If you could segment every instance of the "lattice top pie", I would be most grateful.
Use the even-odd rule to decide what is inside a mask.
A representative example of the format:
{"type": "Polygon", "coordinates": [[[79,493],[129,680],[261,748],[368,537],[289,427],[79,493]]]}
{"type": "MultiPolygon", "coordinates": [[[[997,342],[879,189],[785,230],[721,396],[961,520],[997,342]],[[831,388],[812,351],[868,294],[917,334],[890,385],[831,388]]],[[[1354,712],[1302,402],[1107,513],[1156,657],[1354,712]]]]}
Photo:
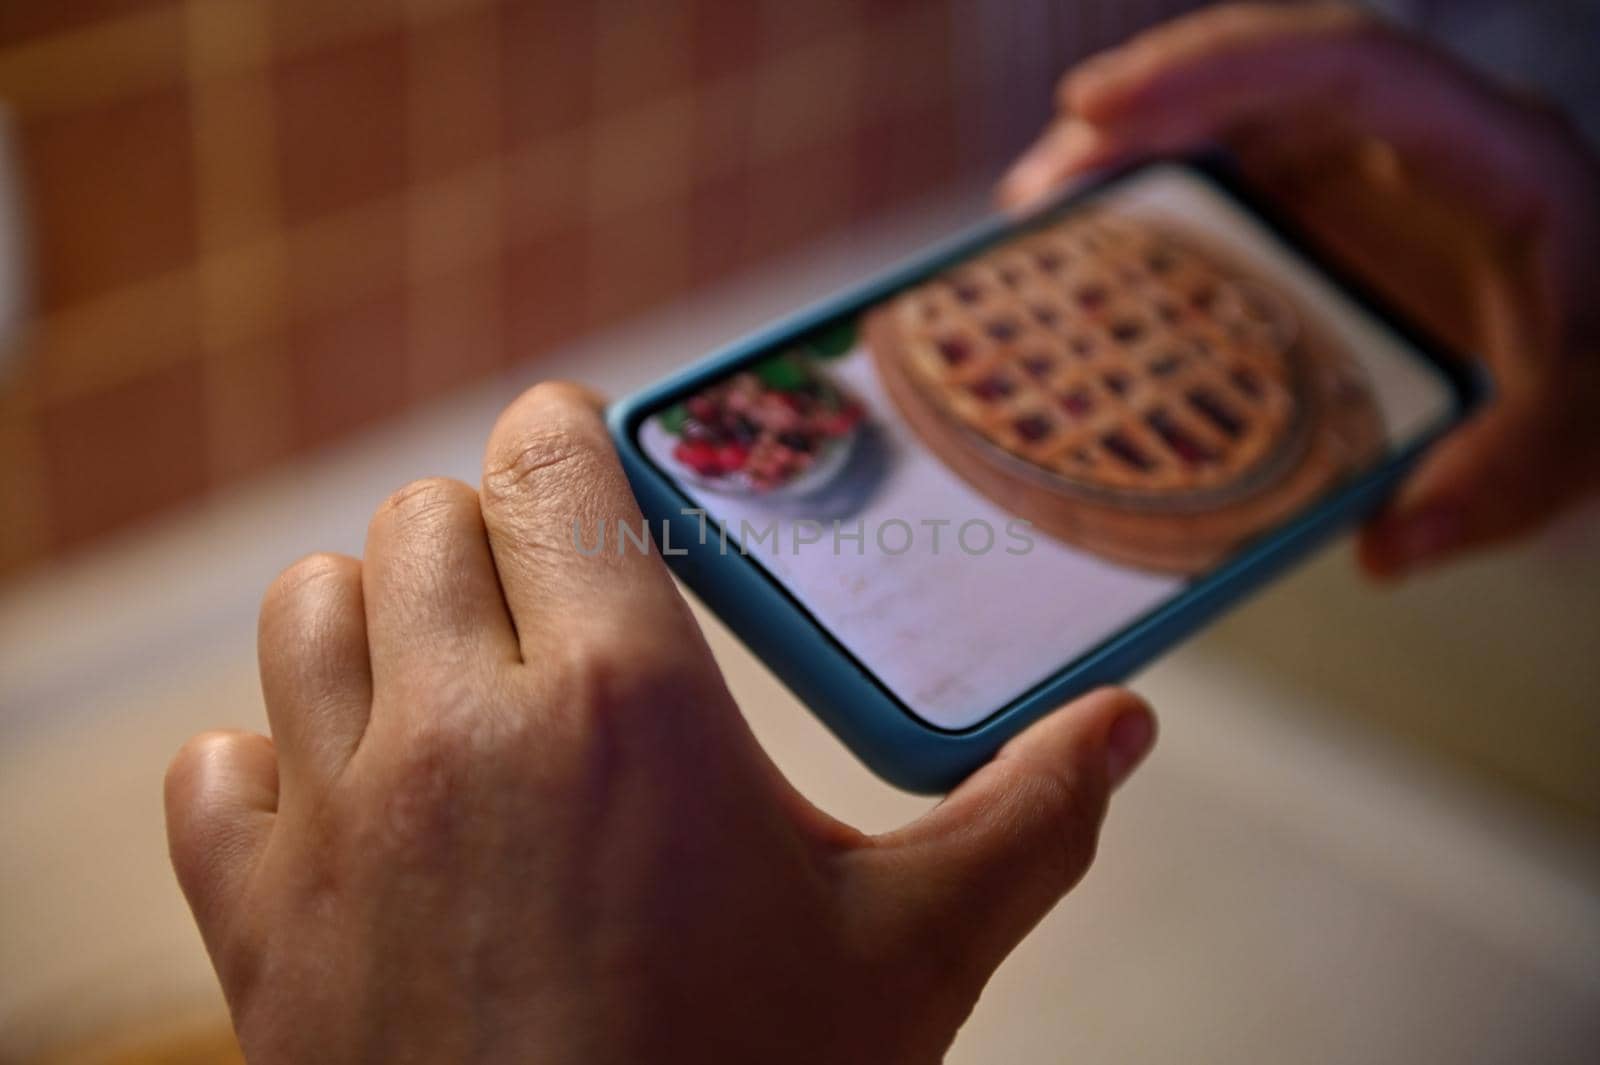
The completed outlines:
{"type": "Polygon", "coordinates": [[[1140,222],[1087,211],[1012,241],[900,295],[883,312],[877,333],[923,395],[962,426],[1047,474],[1119,495],[1173,497],[1238,485],[1287,447],[1298,418],[1291,314],[1174,235],[1140,222]]]}

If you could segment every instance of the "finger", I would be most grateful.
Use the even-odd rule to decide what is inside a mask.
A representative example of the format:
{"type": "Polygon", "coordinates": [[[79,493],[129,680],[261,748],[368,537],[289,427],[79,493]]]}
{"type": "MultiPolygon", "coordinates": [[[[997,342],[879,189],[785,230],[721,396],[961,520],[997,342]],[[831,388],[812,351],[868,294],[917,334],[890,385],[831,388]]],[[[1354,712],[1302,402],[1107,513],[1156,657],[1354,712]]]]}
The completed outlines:
{"type": "Polygon", "coordinates": [[[1054,124],[1017,160],[1002,179],[997,189],[996,198],[1002,207],[1018,213],[1038,205],[1058,189],[1072,176],[1121,161],[1125,151],[1110,133],[1078,119],[1068,117],[1054,124]]]}
{"type": "Polygon", "coordinates": [[[1133,694],[1119,689],[1102,689],[1078,700],[1041,721],[1006,745],[995,758],[919,821],[880,840],[876,853],[888,866],[896,883],[917,895],[908,909],[945,936],[960,928],[968,937],[976,965],[986,972],[1000,961],[1081,877],[1092,860],[1110,792],[1127,777],[1153,746],[1156,721],[1147,706],[1133,694]]]}
{"type": "Polygon", "coordinates": [[[362,589],[362,565],[355,558],[321,553],[298,561],[275,580],[264,598],[258,625],[258,658],[264,698],[286,792],[292,795],[300,789],[335,777],[351,757],[363,734],[370,714],[372,687],[362,589]]]}
{"type": "Polygon", "coordinates": [[[240,731],[211,731],[192,738],[174,757],[165,777],[165,804],[169,850],[174,869],[205,941],[214,954],[232,918],[243,909],[242,890],[261,855],[273,825],[278,798],[277,762],[272,742],[265,737],[240,731]]]}
{"type": "Polygon", "coordinates": [[[560,383],[545,383],[525,392],[499,417],[486,448],[482,500],[492,551],[525,660],[534,661],[555,641],[584,636],[585,630],[614,635],[622,622],[640,632],[671,631],[694,624],[650,540],[593,398],[586,390],[560,383]]]}
{"type": "MultiPolygon", "coordinates": [[[[1083,63],[1063,79],[1059,95],[1063,118],[1017,161],[1001,183],[999,197],[1001,204],[1016,211],[1038,204],[1071,177],[1137,156],[1176,153],[1214,139],[1279,97],[1246,90],[1229,110],[1216,105],[1201,109],[1177,92],[1177,101],[1146,102],[1153,92],[1150,86],[1190,68],[1209,67],[1207,61],[1232,49],[1280,47],[1287,36],[1313,37],[1351,19],[1352,11],[1339,5],[1319,5],[1306,9],[1286,9],[1276,5],[1231,5],[1166,23],[1083,63]]],[[[1288,131],[1299,139],[1306,127],[1294,126],[1288,131]]]]}
{"type": "MultiPolygon", "coordinates": [[[[1334,3],[1290,5],[1258,3],[1239,3],[1216,6],[1163,23],[1083,62],[1063,79],[1058,92],[1060,107],[1097,124],[1127,117],[1130,112],[1175,104],[1183,111],[1190,105],[1169,87],[1182,83],[1223,81],[1215,76],[1224,63],[1250,57],[1268,63],[1301,47],[1346,35],[1356,36],[1376,24],[1372,17],[1349,5],[1334,3]]],[[[1286,87],[1292,89],[1308,82],[1292,63],[1281,62],[1286,87]]],[[[1256,78],[1239,88],[1259,89],[1256,78]]]]}
{"type": "MultiPolygon", "coordinates": [[[[403,682],[420,670],[436,677],[441,666],[450,671],[518,660],[515,633],[503,599],[482,516],[478,494],[464,483],[444,478],[418,480],[394,493],[375,513],[368,530],[363,569],[367,622],[375,683],[381,690],[388,679],[403,682]]],[[[412,705],[404,698],[395,705],[412,705]]]]}
{"type": "Polygon", "coordinates": [[[1507,225],[1517,225],[1535,210],[1534,198],[1549,185],[1548,152],[1520,107],[1446,56],[1391,31],[1364,11],[1338,4],[1262,5],[1210,9],[1157,29],[1095,59],[1068,76],[1061,94],[1073,113],[1140,153],[1171,152],[1185,145],[1226,137],[1237,125],[1273,116],[1288,129],[1335,116],[1348,128],[1392,144],[1436,188],[1507,225]]]}

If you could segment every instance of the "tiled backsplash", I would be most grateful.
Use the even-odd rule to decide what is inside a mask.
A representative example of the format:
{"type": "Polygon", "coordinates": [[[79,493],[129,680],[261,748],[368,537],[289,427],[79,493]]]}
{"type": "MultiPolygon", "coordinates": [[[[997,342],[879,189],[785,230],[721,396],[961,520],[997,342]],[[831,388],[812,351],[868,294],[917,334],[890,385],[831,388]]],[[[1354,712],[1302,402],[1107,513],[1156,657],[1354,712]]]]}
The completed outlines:
{"type": "Polygon", "coordinates": [[[946,182],[964,168],[988,167],[1048,110],[1048,82],[1068,57],[1187,3],[984,3],[980,0],[608,0],[604,2],[456,0],[55,0],[0,5],[0,101],[13,108],[34,239],[36,324],[16,366],[0,380],[0,574],[76,546],[567,340],[946,182]]]}

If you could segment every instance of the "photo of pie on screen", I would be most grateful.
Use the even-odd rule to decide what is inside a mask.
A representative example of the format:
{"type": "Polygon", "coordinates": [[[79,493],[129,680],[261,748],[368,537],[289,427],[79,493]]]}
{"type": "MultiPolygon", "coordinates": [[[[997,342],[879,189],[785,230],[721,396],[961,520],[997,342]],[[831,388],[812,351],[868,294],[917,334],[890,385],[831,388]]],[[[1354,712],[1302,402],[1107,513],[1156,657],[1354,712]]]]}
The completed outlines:
{"type": "Polygon", "coordinates": [[[1217,564],[1242,542],[1289,517],[1338,480],[1370,465],[1386,446],[1383,423],[1371,388],[1359,366],[1308,313],[1262,277],[1174,225],[1088,210],[1020,236],[902,293],[868,315],[864,336],[885,390],[916,434],[937,458],[982,494],[1050,536],[1113,561],[1159,572],[1193,575],[1217,564]]]}

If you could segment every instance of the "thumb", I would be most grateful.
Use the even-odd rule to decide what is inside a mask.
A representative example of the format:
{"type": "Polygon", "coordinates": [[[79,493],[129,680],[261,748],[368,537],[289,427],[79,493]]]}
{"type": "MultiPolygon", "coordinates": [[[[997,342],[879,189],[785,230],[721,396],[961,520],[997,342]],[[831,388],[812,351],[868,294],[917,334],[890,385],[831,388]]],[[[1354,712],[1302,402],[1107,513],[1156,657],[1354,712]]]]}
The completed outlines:
{"type": "Polygon", "coordinates": [[[169,850],[174,869],[209,951],[216,958],[231,915],[237,912],[243,885],[257,863],[274,821],[278,798],[278,773],[275,749],[267,737],[243,731],[211,731],[190,739],[173,759],[165,778],[165,802],[169,850]]]}
{"type": "Polygon", "coordinates": [[[1007,744],[994,759],[922,818],[877,842],[897,884],[903,910],[921,926],[920,934],[945,937],[960,931],[973,962],[987,975],[1085,873],[1093,858],[1109,795],[1147,754],[1155,739],[1155,719],[1143,700],[1122,689],[1100,689],[1053,713],[1007,744]]]}

